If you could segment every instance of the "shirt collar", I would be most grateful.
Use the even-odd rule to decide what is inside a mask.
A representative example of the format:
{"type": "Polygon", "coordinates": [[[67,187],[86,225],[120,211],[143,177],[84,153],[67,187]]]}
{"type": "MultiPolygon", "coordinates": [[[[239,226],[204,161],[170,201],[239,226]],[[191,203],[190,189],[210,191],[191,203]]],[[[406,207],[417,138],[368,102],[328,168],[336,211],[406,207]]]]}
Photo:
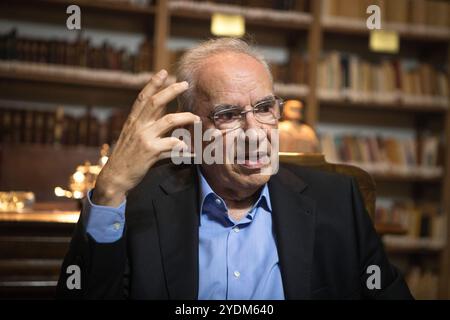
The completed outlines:
{"type": "MultiPolygon", "coordinates": [[[[213,191],[206,179],[203,175],[199,166],[196,166],[197,171],[199,179],[200,190],[199,194],[200,206],[200,213],[203,213],[203,206],[206,198],[211,194],[216,198],[220,199],[226,208],[225,201],[218,195],[213,191]]],[[[267,211],[272,213],[272,209],[267,182],[263,188],[258,199],[250,211],[254,211],[254,207],[264,206],[267,211]]]]}

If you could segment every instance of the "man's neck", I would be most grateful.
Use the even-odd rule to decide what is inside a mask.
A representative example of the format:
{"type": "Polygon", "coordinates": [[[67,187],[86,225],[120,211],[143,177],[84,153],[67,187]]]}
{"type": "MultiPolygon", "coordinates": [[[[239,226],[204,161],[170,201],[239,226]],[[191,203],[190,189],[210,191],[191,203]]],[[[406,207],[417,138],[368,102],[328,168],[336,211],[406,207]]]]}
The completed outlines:
{"type": "Polygon", "coordinates": [[[228,209],[228,214],[234,221],[238,221],[245,217],[252,207],[258,198],[261,187],[258,187],[253,190],[249,190],[248,188],[244,190],[240,189],[235,189],[227,187],[227,184],[221,183],[216,183],[215,179],[210,179],[202,172],[203,177],[204,177],[210,186],[213,191],[224,200],[228,209]]]}
{"type": "Polygon", "coordinates": [[[245,217],[252,207],[257,199],[258,193],[256,190],[255,193],[249,197],[244,199],[236,200],[228,198],[225,196],[219,194],[225,202],[227,206],[229,216],[235,221],[239,221],[243,218],[245,217]]]}

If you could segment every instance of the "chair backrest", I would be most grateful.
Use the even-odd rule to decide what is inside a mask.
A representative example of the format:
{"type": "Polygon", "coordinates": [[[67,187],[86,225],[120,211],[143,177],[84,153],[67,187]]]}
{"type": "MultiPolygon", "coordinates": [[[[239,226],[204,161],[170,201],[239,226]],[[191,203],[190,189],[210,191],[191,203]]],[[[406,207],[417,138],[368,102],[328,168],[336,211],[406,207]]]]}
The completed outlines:
{"type": "Polygon", "coordinates": [[[357,181],[360,190],[367,210],[371,218],[373,219],[375,214],[376,188],[375,182],[369,173],[358,167],[345,164],[335,164],[326,162],[325,158],[323,154],[311,154],[295,153],[279,152],[280,162],[291,163],[296,164],[301,166],[312,167],[316,169],[330,172],[334,172],[354,177],[357,181]]]}

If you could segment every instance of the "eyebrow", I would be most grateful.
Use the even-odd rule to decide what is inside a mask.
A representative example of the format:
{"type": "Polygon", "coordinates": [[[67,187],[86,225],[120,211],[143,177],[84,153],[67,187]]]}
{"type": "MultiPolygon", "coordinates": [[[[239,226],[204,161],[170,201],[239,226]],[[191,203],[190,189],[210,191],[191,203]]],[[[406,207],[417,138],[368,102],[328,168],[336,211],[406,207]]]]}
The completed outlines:
{"type": "MultiPolygon", "coordinates": [[[[240,109],[244,108],[239,105],[235,105],[227,103],[221,103],[223,104],[218,104],[213,107],[212,111],[213,113],[228,109],[235,108],[240,108],[240,109]]],[[[266,101],[275,97],[274,95],[270,95],[263,98],[252,104],[253,106],[266,101]]]]}

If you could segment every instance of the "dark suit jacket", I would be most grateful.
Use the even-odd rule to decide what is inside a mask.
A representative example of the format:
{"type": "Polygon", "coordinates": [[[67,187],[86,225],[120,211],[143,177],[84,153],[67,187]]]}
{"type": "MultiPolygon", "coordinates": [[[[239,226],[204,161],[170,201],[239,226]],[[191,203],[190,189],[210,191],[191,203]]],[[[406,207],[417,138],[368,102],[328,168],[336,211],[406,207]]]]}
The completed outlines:
{"type": "MultiPolygon", "coordinates": [[[[403,279],[395,268],[389,264],[380,240],[365,209],[355,180],[346,176],[318,171],[292,165],[282,165],[278,173],[270,178],[269,189],[273,212],[273,223],[285,295],[286,299],[359,299],[363,298],[396,299],[412,298],[403,279]],[[381,289],[368,290],[366,280],[371,275],[366,272],[368,265],[378,265],[381,271],[381,289]]],[[[197,172],[193,166],[164,165],[156,168],[152,168],[140,184],[128,194],[126,210],[126,225],[123,237],[116,242],[105,244],[97,243],[83,231],[83,212],[80,218],[68,252],[63,264],[57,290],[58,297],[71,298],[197,299],[199,274],[198,261],[199,238],[198,233],[199,220],[197,172]],[[73,263],[81,268],[81,290],[67,290],[66,283],[68,276],[65,269],[73,263]]]]}

